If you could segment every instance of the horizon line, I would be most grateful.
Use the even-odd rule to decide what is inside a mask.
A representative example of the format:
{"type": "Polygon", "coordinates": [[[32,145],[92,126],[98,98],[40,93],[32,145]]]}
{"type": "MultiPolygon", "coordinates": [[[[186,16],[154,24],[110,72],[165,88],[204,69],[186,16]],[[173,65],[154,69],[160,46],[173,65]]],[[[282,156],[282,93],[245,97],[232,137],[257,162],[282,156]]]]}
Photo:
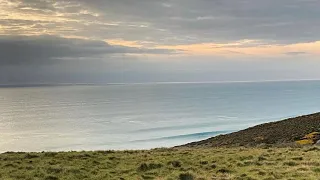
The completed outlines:
{"type": "Polygon", "coordinates": [[[152,82],[135,82],[129,83],[131,82],[125,83],[36,83],[6,84],[0,84],[0,87],[18,87],[39,86],[74,86],[89,85],[87,86],[93,85],[91,86],[98,85],[151,85],[164,84],[162,85],[169,84],[215,84],[236,83],[255,83],[276,82],[291,82],[312,81],[320,81],[320,79],[283,79],[281,80],[266,80],[238,81],[180,81],[152,82]]]}

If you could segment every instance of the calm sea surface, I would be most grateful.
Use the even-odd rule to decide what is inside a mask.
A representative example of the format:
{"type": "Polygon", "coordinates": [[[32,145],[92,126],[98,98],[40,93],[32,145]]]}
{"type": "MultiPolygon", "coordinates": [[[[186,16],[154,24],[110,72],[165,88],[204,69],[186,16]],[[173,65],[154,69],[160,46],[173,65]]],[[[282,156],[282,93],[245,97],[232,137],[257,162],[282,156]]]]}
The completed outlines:
{"type": "Polygon", "coordinates": [[[45,151],[78,150],[127,149],[140,149],[162,147],[168,147],[204,139],[219,134],[239,130],[257,124],[320,111],[320,81],[302,81],[300,82],[279,82],[245,83],[180,84],[113,85],[99,86],[64,86],[48,87],[0,88],[0,152],[9,151],[45,151]]]}

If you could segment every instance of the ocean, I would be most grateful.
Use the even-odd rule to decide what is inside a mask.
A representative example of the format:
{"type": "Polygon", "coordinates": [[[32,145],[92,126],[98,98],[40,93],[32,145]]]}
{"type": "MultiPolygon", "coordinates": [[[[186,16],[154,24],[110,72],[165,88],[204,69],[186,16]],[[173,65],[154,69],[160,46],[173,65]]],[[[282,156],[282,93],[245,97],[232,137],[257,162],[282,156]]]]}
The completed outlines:
{"type": "Polygon", "coordinates": [[[247,82],[225,83],[183,83],[100,85],[14,87],[0,87],[0,152],[11,151],[66,151],[73,150],[146,149],[162,147],[170,147],[204,139],[220,134],[232,132],[258,124],[320,111],[320,81],[294,81],[290,82],[247,82]]]}

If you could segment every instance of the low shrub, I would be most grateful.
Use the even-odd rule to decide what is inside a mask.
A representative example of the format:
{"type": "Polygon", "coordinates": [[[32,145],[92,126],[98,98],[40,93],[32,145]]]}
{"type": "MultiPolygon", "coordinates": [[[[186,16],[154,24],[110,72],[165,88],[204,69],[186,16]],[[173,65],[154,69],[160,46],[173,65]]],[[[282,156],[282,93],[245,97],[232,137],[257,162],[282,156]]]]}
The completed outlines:
{"type": "Polygon", "coordinates": [[[289,166],[296,166],[298,164],[296,162],[292,161],[287,161],[289,162],[285,162],[282,164],[289,166]]]}
{"type": "Polygon", "coordinates": [[[189,173],[181,173],[179,176],[179,180],[194,180],[195,178],[192,174],[188,172],[189,173]]]}
{"type": "Polygon", "coordinates": [[[208,161],[200,161],[200,164],[203,165],[207,165],[208,163],[208,161]]]}
{"type": "Polygon", "coordinates": [[[50,176],[45,177],[45,180],[58,180],[59,178],[55,176],[50,175],[50,176]]]}
{"type": "Polygon", "coordinates": [[[172,165],[174,168],[178,168],[182,166],[182,163],[179,161],[175,161],[177,160],[173,161],[169,161],[168,164],[168,165],[172,165]]]}
{"type": "Polygon", "coordinates": [[[231,173],[231,170],[230,170],[226,168],[222,168],[218,170],[217,173],[231,173]]]}
{"type": "Polygon", "coordinates": [[[163,165],[159,163],[154,163],[146,164],[148,163],[143,163],[138,167],[138,171],[147,171],[160,168],[164,166],[163,165]]]}
{"type": "Polygon", "coordinates": [[[299,161],[303,160],[303,157],[293,157],[292,160],[299,160],[299,161]]]}

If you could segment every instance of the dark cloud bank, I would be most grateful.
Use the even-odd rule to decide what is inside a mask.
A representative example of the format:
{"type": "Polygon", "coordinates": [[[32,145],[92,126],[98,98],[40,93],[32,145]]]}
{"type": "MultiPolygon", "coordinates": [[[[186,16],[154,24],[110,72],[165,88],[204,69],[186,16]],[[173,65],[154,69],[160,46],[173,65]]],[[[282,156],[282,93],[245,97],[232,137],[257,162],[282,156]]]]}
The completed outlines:
{"type": "Polygon", "coordinates": [[[131,69],[144,64],[135,59],[134,55],[152,54],[156,55],[163,54],[175,54],[175,51],[163,49],[150,49],[111,45],[103,41],[99,41],[79,39],[65,38],[54,36],[0,36],[0,84],[29,83],[71,83],[118,82],[123,79],[123,75],[128,67],[131,69]]]}
{"type": "Polygon", "coordinates": [[[318,62],[304,59],[303,52],[291,52],[286,59],[255,59],[234,59],[219,57],[201,57],[194,56],[188,57],[184,56],[180,57],[170,56],[178,52],[162,49],[148,49],[119,46],[113,46],[103,41],[64,38],[56,36],[0,36],[0,84],[31,84],[48,83],[52,84],[61,83],[124,83],[147,82],[177,82],[216,81],[274,80],[283,79],[313,79],[320,76],[318,69],[318,62]],[[142,54],[165,55],[161,59],[145,57],[142,54]],[[296,59],[291,59],[294,55],[296,59]]]}
{"type": "Polygon", "coordinates": [[[103,41],[99,41],[78,39],[65,38],[54,36],[0,36],[0,65],[20,64],[24,64],[29,65],[35,63],[38,65],[45,64],[49,61],[55,62],[54,60],[58,61],[72,59],[93,59],[97,58],[102,60],[110,58],[110,56],[117,54],[161,54],[165,53],[167,54],[174,53],[173,51],[164,49],[147,49],[130,47],[120,46],[113,46],[103,41]]]}

